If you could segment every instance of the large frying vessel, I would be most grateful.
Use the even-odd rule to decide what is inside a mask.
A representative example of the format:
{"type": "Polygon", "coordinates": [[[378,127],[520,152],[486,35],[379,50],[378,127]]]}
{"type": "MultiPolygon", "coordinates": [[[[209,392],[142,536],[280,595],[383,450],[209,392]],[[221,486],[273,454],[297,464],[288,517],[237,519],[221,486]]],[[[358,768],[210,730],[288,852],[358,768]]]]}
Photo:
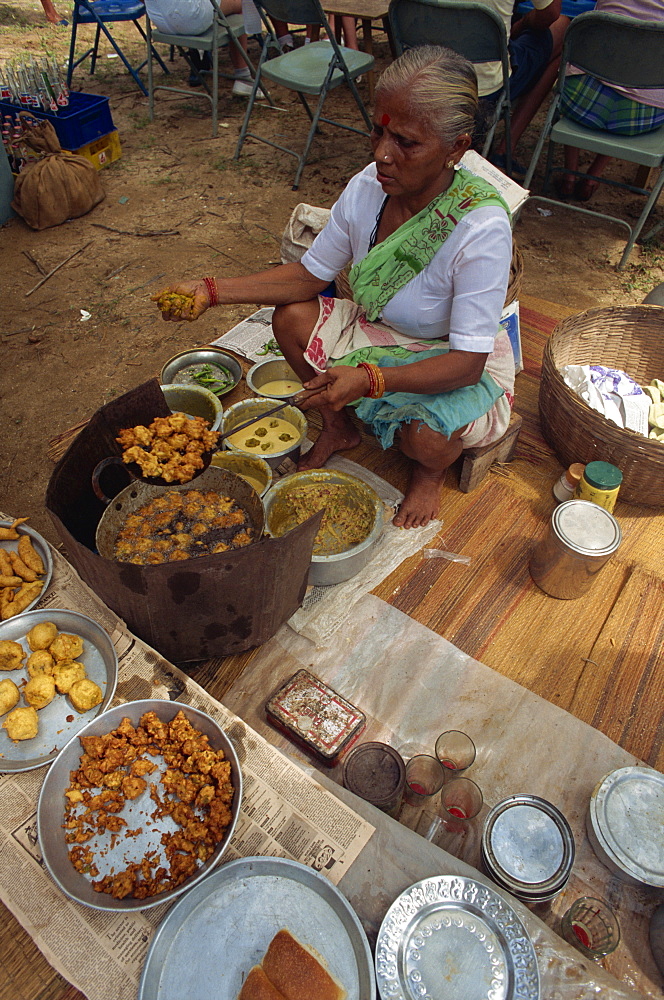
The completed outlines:
{"type": "Polygon", "coordinates": [[[255,490],[242,477],[223,469],[211,466],[189,483],[158,486],[139,481],[134,482],[127,486],[110,501],[98,524],[96,532],[96,543],[99,554],[106,559],[115,559],[114,552],[116,539],[128,516],[156,497],[168,492],[187,492],[191,490],[212,491],[220,495],[232,497],[245,512],[252,527],[255,541],[259,540],[262,534],[264,525],[264,513],[262,504],[255,490]]]}

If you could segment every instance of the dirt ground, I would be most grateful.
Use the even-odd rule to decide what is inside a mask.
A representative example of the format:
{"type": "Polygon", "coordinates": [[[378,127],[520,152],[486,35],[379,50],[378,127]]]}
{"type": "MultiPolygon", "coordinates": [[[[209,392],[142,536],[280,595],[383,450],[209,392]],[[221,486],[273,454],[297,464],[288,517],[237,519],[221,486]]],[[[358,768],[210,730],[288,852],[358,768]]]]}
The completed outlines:
{"type": "MultiPolygon", "coordinates": [[[[54,542],[58,540],[44,507],[44,493],[53,466],[46,453],[50,439],[89,416],[111,398],[157,374],[166,358],[189,346],[209,342],[254,310],[255,305],[224,307],[209,311],[195,324],[163,324],[149,296],[173,278],[247,274],[278,261],[280,237],[292,208],[301,201],[330,207],[350,176],[368,162],[368,144],[361,136],[328,127],[316,143],[298,192],[291,191],[295,160],[255,141],[246,145],[239,163],[232,158],[245,104],[230,96],[230,82],[221,81],[219,138],[212,140],[209,104],[195,96],[158,93],[155,122],[149,120],[148,103],[105,43],[96,73],[90,78],[85,64],[75,71],[73,88],[109,97],[113,120],[122,140],[122,158],[100,172],[106,199],[87,216],[39,233],[16,217],[0,229],[3,293],[0,299],[1,374],[0,379],[1,470],[0,509],[30,518],[30,523],[54,542]],[[75,251],[81,251],[36,290],[38,281],[75,251]]],[[[577,309],[638,301],[664,277],[664,251],[661,244],[636,249],[622,274],[614,270],[625,240],[623,229],[556,208],[545,217],[535,205],[527,205],[514,231],[525,260],[523,292],[577,309]]],[[[67,58],[70,28],[47,23],[39,0],[0,1],[0,66],[7,60],[53,53],[62,66],[67,58]]],[[[280,141],[302,138],[304,117],[296,102],[283,92],[275,94],[282,111],[259,110],[255,124],[280,141]]],[[[610,190],[597,196],[597,205],[637,217],[641,199],[610,190]]],[[[350,124],[360,124],[359,115],[342,87],[330,99],[330,109],[350,124]]],[[[144,44],[131,25],[114,26],[128,53],[140,62],[144,44]]],[[[541,112],[516,150],[518,159],[527,163],[543,118],[541,112]]],[[[185,62],[176,55],[168,82],[187,87],[185,62]]],[[[378,69],[390,60],[386,36],[377,31],[375,45],[378,69]]],[[[614,164],[612,176],[628,179],[635,173],[630,164],[614,164]]],[[[70,5],[59,0],[58,11],[68,17],[70,5]]],[[[87,40],[93,29],[80,29],[87,40]]]]}

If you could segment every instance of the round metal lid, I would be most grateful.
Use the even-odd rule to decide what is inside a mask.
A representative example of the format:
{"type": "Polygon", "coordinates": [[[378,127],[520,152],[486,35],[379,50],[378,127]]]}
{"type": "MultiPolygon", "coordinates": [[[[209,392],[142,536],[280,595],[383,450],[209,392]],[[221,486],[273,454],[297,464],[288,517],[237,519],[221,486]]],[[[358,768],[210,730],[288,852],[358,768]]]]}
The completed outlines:
{"type": "Polygon", "coordinates": [[[603,779],[592,794],[590,802],[590,820],[600,843],[619,867],[637,880],[651,886],[664,887],[664,774],[644,766],[630,766],[613,771],[603,779]]]}
{"type": "Polygon", "coordinates": [[[482,837],[483,856],[489,870],[508,889],[518,895],[548,896],[562,889],[571,872],[575,853],[573,834],[567,821],[560,811],[546,800],[529,794],[521,794],[509,797],[496,805],[487,816],[482,837]]]}
{"type": "Polygon", "coordinates": [[[582,554],[599,556],[612,554],[618,547],[622,539],[621,529],[614,516],[603,507],[585,500],[571,500],[560,505],[554,512],[552,518],[552,527],[558,538],[567,546],[582,554]]]}

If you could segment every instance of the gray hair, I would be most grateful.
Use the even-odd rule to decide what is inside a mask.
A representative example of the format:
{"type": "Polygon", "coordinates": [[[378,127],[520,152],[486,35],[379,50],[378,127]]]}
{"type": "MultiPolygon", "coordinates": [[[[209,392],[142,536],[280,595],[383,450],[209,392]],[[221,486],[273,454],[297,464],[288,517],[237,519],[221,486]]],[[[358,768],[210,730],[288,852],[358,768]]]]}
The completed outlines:
{"type": "Polygon", "coordinates": [[[478,111],[477,77],[472,63],[452,50],[441,46],[425,45],[407,50],[385,69],[379,79],[376,89],[376,98],[388,96],[397,92],[408,92],[413,117],[427,121],[443,143],[452,144],[458,136],[467,133],[472,137],[478,111]]]}

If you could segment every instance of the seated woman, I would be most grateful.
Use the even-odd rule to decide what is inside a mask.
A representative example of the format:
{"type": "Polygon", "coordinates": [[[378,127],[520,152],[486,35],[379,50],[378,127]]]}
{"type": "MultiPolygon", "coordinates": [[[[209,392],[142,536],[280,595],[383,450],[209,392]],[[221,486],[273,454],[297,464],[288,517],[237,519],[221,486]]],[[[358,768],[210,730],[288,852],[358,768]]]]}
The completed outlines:
{"type": "Polygon", "coordinates": [[[312,450],[299,462],[302,469],[321,467],[335,451],[355,447],[361,438],[345,407],[353,406],[359,418],[370,426],[385,449],[394,442],[412,461],[410,484],[394,523],[404,527],[424,526],[438,514],[445,471],[466,447],[488,444],[501,437],[509,424],[515,367],[509,340],[499,321],[508,282],[512,245],[509,211],[494,187],[456,166],[470,144],[478,101],[474,68],[462,57],[442,47],[426,46],[404,52],[382,75],[376,89],[372,136],[373,162],[351,180],[333,208],[330,220],[301,260],[247,277],[180,282],[168,289],[194,298],[182,319],[195,319],[212,304],[248,302],[274,304],[273,331],[288,362],[306,385],[319,393],[302,407],[318,406],[324,427],[312,450]],[[321,297],[320,293],[351,260],[350,280],[354,301],[321,297]]]}
{"type": "MultiPolygon", "coordinates": [[[[596,78],[570,67],[562,95],[562,111],[566,117],[588,128],[627,136],[643,134],[659,128],[664,124],[664,89],[641,89],[615,88],[596,78]]],[[[612,158],[608,155],[596,154],[584,177],[578,178],[572,173],[562,174],[559,191],[564,198],[573,197],[581,201],[589,201],[599,185],[599,178],[612,158]]],[[[645,20],[662,22],[664,18],[664,7],[661,0],[597,0],[595,10],[645,20]]],[[[578,171],[579,148],[565,145],[565,167],[571,171],[578,171]]]]}

